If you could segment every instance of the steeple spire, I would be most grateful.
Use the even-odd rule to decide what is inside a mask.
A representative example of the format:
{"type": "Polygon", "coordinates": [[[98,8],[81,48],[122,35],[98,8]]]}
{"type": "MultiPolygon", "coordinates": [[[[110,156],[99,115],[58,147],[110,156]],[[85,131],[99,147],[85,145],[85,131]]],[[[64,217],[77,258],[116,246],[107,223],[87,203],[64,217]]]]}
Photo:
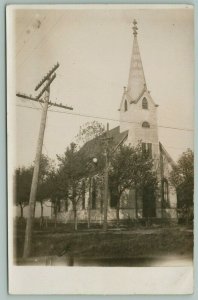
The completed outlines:
{"type": "Polygon", "coordinates": [[[128,82],[127,91],[132,101],[136,101],[142,94],[145,91],[146,87],[146,83],[143,68],[139,49],[137,37],[138,31],[137,22],[135,19],[133,22],[133,28],[132,26],[134,38],[133,45],[131,62],[128,82]]]}

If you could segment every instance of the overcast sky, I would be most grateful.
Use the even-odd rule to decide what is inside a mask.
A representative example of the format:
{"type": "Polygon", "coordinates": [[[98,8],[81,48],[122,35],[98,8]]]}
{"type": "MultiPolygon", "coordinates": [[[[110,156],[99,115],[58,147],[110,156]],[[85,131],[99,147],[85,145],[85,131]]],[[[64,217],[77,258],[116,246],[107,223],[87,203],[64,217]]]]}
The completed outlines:
{"type": "MultiPolygon", "coordinates": [[[[77,9],[42,9],[16,10],[13,14],[13,34],[9,37],[13,43],[13,79],[17,91],[35,95],[34,89],[37,84],[53,65],[58,61],[61,65],[57,71],[57,78],[52,82],[50,100],[73,106],[73,113],[89,115],[119,120],[119,114],[118,110],[123,92],[123,86],[127,85],[133,38],[131,26],[134,18],[138,21],[138,39],[147,85],[155,102],[159,104],[158,113],[158,122],[159,126],[187,129],[193,129],[194,83],[194,48],[193,15],[193,9],[86,9],[81,10],[77,9]]],[[[16,166],[30,165],[34,159],[41,115],[41,110],[31,109],[26,107],[40,108],[39,104],[13,97],[10,101],[16,106],[16,166]]],[[[54,108],[62,113],[48,112],[43,152],[53,158],[58,154],[62,154],[71,141],[73,141],[81,125],[88,121],[92,121],[96,118],[91,118],[65,114],[71,111],[54,108]]],[[[159,127],[159,138],[175,161],[188,147],[193,148],[193,132],[188,130],[178,130],[159,127]]],[[[111,129],[120,124],[115,121],[109,121],[111,129]]],[[[107,120],[97,119],[106,125],[107,120]]]]}

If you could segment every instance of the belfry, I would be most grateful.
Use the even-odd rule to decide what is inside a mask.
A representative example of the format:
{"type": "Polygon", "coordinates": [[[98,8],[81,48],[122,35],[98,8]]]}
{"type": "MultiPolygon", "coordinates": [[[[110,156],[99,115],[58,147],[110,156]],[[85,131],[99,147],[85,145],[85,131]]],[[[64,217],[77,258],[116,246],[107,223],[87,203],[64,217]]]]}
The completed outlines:
{"type": "Polygon", "coordinates": [[[147,87],[144,71],[137,38],[138,32],[137,22],[138,21],[134,20],[133,25],[133,34],[134,36],[133,45],[130,68],[129,69],[128,85],[124,89],[124,90],[120,107],[120,132],[128,130],[128,138],[127,142],[134,145],[141,141],[145,146],[146,149],[151,152],[153,156],[157,157],[159,154],[159,148],[157,120],[157,106],[153,100],[147,87]]]}

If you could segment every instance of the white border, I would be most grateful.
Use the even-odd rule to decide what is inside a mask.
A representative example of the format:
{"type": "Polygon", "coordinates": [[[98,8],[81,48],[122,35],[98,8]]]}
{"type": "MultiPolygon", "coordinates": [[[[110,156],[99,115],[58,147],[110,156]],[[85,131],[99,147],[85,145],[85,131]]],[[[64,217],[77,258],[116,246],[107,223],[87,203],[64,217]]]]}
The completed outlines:
{"type": "Polygon", "coordinates": [[[8,5],[7,8],[7,32],[7,90],[8,102],[7,106],[8,114],[8,205],[8,217],[9,233],[8,237],[9,277],[9,292],[12,294],[50,294],[107,294],[105,295],[121,294],[193,294],[193,267],[169,267],[123,268],[113,267],[113,268],[99,267],[21,267],[13,265],[13,228],[12,224],[13,206],[13,170],[14,154],[13,149],[15,137],[14,133],[15,115],[15,106],[12,100],[15,93],[15,88],[12,74],[14,74],[12,52],[14,42],[12,31],[12,12],[17,9],[48,9],[107,9],[145,9],[174,9],[193,9],[192,5],[166,5],[162,4],[154,5],[112,5],[108,4],[100,5],[95,4],[93,5],[86,4],[80,5],[8,5]]]}

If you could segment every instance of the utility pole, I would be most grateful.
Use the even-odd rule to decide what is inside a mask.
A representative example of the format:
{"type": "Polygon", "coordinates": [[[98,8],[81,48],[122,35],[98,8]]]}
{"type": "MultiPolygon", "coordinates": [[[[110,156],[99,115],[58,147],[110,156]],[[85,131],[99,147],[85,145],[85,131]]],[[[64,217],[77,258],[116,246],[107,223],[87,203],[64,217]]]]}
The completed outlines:
{"type": "Polygon", "coordinates": [[[92,183],[93,181],[91,173],[89,176],[89,191],[88,206],[88,229],[90,229],[91,213],[92,196],[92,183]]]}
{"type": "Polygon", "coordinates": [[[91,211],[92,201],[93,179],[94,171],[98,161],[96,157],[93,157],[91,161],[89,163],[89,169],[90,167],[89,174],[89,190],[88,207],[88,229],[90,229],[91,221],[91,211]]]}
{"type": "Polygon", "coordinates": [[[36,97],[28,96],[24,94],[17,93],[16,96],[34,101],[40,102],[43,106],[39,133],[38,139],[34,166],[33,177],[31,187],[29,202],[29,206],[26,226],[25,237],[24,247],[23,258],[29,257],[31,253],[32,233],[33,220],[34,216],[34,208],[36,201],[36,197],[38,182],[40,162],[42,153],[42,149],[44,137],[48,107],[54,105],[52,106],[57,106],[63,108],[72,110],[73,108],[60,104],[57,104],[49,101],[50,95],[50,86],[52,82],[56,77],[55,70],[60,66],[58,62],[43,78],[36,87],[35,92],[45,84],[41,91],[36,97]],[[44,99],[41,98],[44,93],[44,99]]]}
{"type": "Polygon", "coordinates": [[[109,143],[111,139],[113,138],[109,137],[109,123],[107,123],[107,127],[106,136],[103,140],[105,144],[105,162],[104,179],[104,220],[103,227],[104,231],[107,231],[107,225],[108,205],[109,187],[108,181],[108,177],[109,161],[109,143]]]}

